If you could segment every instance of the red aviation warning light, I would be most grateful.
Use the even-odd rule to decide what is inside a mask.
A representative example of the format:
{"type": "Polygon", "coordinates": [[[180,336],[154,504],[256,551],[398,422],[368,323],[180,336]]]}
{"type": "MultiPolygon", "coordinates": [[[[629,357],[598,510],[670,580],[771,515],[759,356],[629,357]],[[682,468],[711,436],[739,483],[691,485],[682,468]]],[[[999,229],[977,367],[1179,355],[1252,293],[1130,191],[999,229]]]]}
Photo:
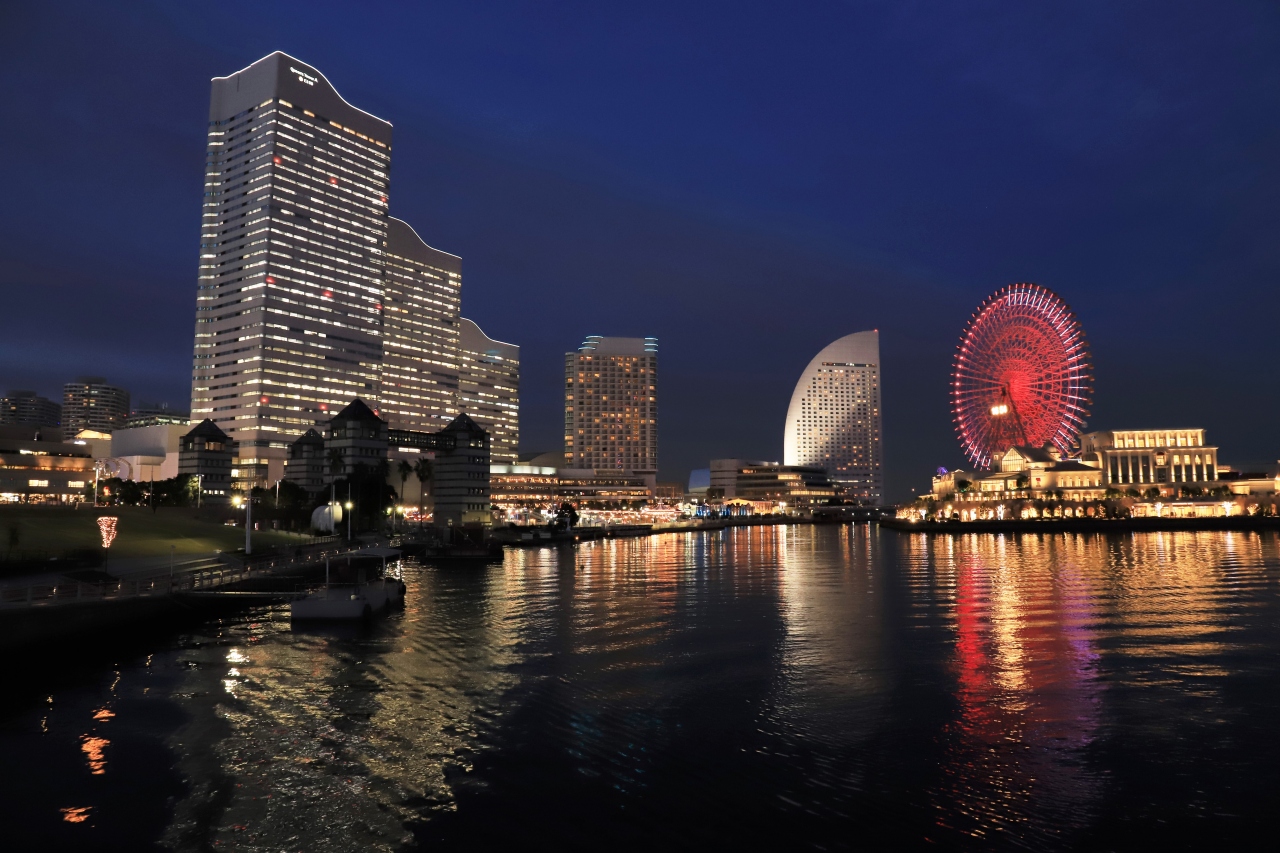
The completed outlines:
{"type": "Polygon", "coordinates": [[[1085,334],[1076,315],[1057,294],[1039,285],[1024,283],[1005,286],[986,299],[968,321],[954,358],[952,374],[952,411],[962,449],[976,467],[986,470],[1010,445],[1023,444],[1039,447],[1049,443],[1066,454],[1076,442],[1089,413],[1093,383],[1091,359],[1085,334]]]}

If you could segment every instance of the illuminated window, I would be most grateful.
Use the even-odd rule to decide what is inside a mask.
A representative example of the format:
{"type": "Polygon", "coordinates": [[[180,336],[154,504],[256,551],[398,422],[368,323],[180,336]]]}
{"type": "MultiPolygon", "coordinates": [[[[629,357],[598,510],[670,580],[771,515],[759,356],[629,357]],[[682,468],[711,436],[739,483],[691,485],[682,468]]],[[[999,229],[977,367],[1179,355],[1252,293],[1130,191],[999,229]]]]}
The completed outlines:
{"type": "Polygon", "coordinates": [[[45,488],[49,486],[49,481],[41,479],[29,479],[28,483],[29,487],[45,488]]]}

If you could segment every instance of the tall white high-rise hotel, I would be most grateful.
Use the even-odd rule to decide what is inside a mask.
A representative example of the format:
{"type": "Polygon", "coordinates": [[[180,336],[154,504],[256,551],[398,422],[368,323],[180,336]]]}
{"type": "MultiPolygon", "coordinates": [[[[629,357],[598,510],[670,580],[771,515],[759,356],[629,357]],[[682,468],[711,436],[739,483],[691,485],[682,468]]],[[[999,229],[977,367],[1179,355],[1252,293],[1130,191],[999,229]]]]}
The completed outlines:
{"type": "Polygon", "coordinates": [[[823,467],[848,497],[878,503],[884,499],[880,357],[878,331],[866,331],[846,336],[827,346],[811,360],[795,387],[788,411],[784,435],[784,461],[786,465],[823,467]]]}
{"type": "Polygon", "coordinates": [[[211,418],[238,444],[238,480],[268,484],[283,476],[283,462],[291,439],[330,418],[358,396],[400,429],[439,430],[458,412],[461,258],[428,247],[409,227],[388,215],[393,126],[347,103],[318,70],[278,51],[229,76],[212,80],[202,226],[192,391],[192,420],[211,418]]]}

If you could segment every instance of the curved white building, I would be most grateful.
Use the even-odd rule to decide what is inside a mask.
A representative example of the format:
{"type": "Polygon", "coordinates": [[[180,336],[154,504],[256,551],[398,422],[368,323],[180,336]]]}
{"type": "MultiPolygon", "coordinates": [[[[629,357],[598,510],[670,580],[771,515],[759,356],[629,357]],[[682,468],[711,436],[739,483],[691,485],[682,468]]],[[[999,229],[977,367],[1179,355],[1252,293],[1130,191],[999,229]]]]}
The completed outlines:
{"type": "Polygon", "coordinates": [[[865,331],[843,337],[824,348],[807,366],[794,390],[787,415],[784,438],[784,464],[790,465],[823,467],[832,479],[843,486],[848,496],[878,503],[883,499],[882,442],[882,420],[878,331],[865,331]]]}

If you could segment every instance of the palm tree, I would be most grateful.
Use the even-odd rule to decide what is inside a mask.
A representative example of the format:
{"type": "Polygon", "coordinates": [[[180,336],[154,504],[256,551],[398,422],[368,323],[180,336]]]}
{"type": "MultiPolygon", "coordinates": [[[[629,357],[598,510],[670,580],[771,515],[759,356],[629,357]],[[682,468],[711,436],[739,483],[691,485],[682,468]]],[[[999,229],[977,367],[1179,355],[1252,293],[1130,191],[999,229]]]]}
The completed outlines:
{"type": "Polygon", "coordinates": [[[332,448],[328,451],[327,455],[331,471],[331,473],[336,474],[340,473],[344,467],[344,459],[342,451],[337,448],[332,448]]]}
{"type": "Polygon", "coordinates": [[[409,476],[413,473],[413,467],[407,460],[400,460],[397,465],[397,472],[401,480],[400,501],[405,502],[405,485],[409,476]]]}
{"type": "Polygon", "coordinates": [[[422,511],[425,507],[425,495],[427,491],[427,484],[432,480],[434,472],[434,467],[433,460],[427,457],[423,456],[414,463],[413,470],[417,477],[420,483],[420,501],[419,518],[421,519],[422,511]]]}
{"type": "MultiPolygon", "coordinates": [[[[407,461],[402,459],[397,463],[396,470],[401,481],[401,486],[399,498],[401,504],[405,504],[405,486],[408,478],[413,472],[413,466],[407,461]]],[[[395,524],[395,511],[393,508],[393,528],[395,524]]]]}

